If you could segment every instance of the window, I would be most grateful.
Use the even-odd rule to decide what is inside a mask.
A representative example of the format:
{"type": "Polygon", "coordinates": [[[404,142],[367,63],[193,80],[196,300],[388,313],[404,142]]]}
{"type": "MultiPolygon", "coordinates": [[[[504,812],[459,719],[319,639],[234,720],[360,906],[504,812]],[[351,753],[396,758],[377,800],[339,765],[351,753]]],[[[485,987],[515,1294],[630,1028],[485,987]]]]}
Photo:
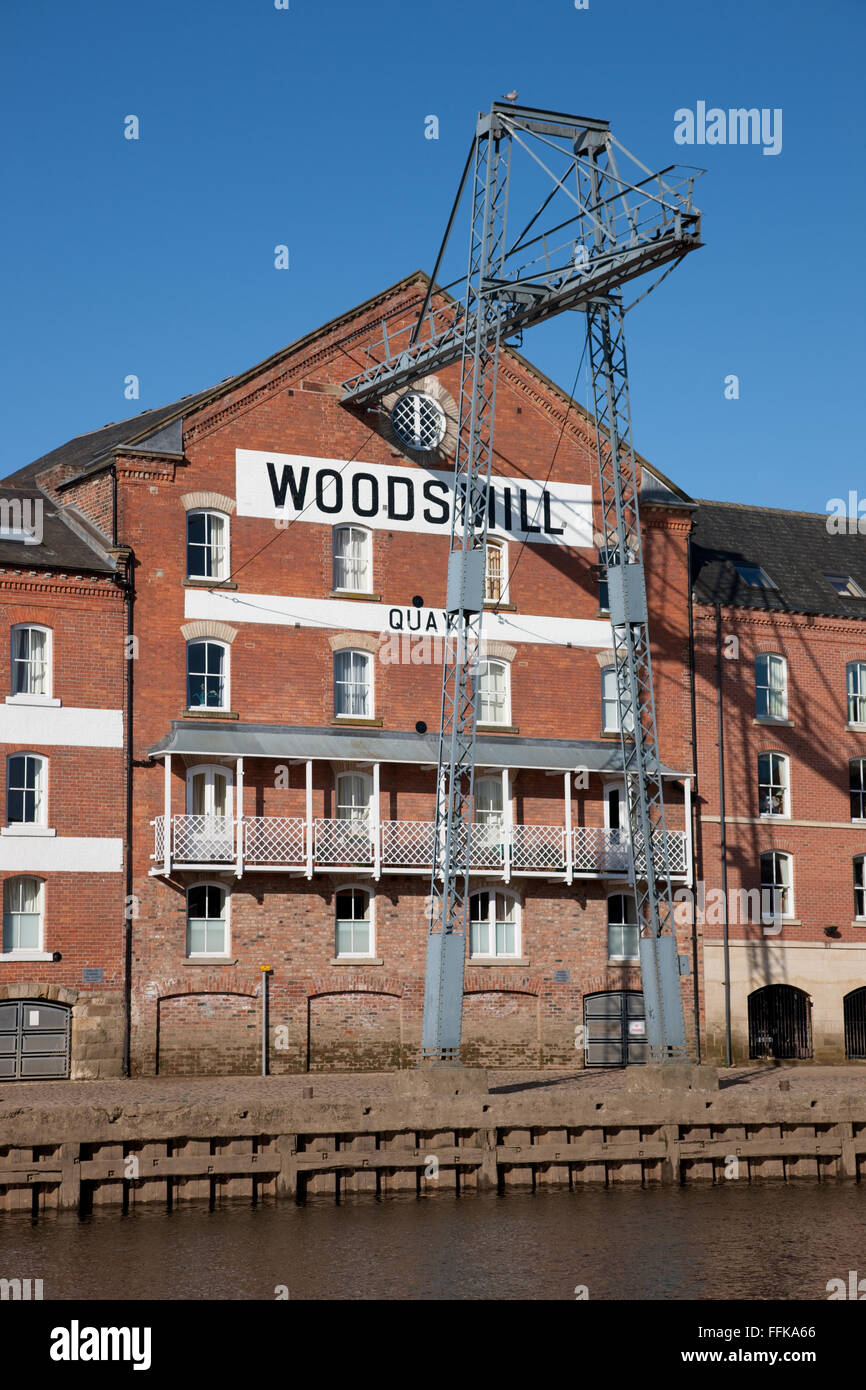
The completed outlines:
{"type": "Polygon", "coordinates": [[[335,716],[347,716],[361,718],[373,717],[372,658],[370,653],[360,650],[349,649],[336,652],[334,667],[334,702],[335,716]]]}
{"type": "Polygon", "coordinates": [[[479,693],[478,718],[479,723],[486,724],[508,725],[510,721],[509,668],[506,662],[498,660],[483,660],[479,663],[478,686],[479,693]]]}
{"type": "Polygon", "coordinates": [[[400,396],[393,408],[391,417],[392,427],[399,440],[407,447],[421,451],[432,451],[440,445],[445,437],[447,425],[445,413],[437,401],[425,392],[409,391],[400,396]]]}
{"type": "Polygon", "coordinates": [[[366,828],[369,824],[372,789],[371,779],[365,774],[339,774],[336,785],[337,794],[336,801],[337,819],[359,823],[359,828],[366,828]]]}
{"type": "MultiPolygon", "coordinates": [[[[619,732],[620,727],[617,688],[616,668],[612,666],[602,669],[602,732],[611,733],[619,732]]],[[[632,735],[634,727],[632,710],[627,712],[625,730],[628,735],[632,735]]]]}
{"type": "Polygon", "coordinates": [[[615,552],[605,548],[600,548],[597,552],[598,559],[597,572],[599,611],[604,612],[609,612],[609,598],[607,574],[608,565],[615,562],[615,552]]]}
{"type": "Polygon", "coordinates": [[[849,780],[851,815],[852,820],[866,820],[866,759],[862,758],[849,759],[849,780]]]}
{"type": "Polygon", "coordinates": [[[866,662],[852,662],[847,665],[847,714],[848,722],[852,724],[866,724],[866,662]]]}
{"type": "Polygon", "coordinates": [[[187,813],[192,815],[229,818],[232,814],[232,800],[231,796],[232,778],[230,771],[219,767],[196,767],[187,772],[187,813]]]}
{"type": "Polygon", "coordinates": [[[333,534],[333,589],[342,591],[368,593],[372,590],[371,533],[364,528],[355,526],[336,527],[333,534]]]}
{"type": "Polygon", "coordinates": [[[42,940],[43,906],[42,883],[34,877],[16,877],[5,880],[3,888],[3,953],[41,950],[42,940]]]}
{"type": "Polygon", "coordinates": [[[10,825],[15,823],[45,825],[45,758],[31,754],[17,754],[7,758],[7,821],[10,825]]]}
{"type": "Polygon", "coordinates": [[[760,566],[743,563],[734,563],[734,567],[740,579],[750,587],[762,589],[777,589],[776,584],[760,566]]]}
{"type": "Polygon", "coordinates": [[[187,576],[193,578],[225,579],[229,577],[228,549],[229,529],[229,518],[221,512],[198,510],[187,512],[187,576]]]}
{"type": "Polygon", "coordinates": [[[762,653],[757,656],[755,662],[756,698],[756,717],[783,720],[787,718],[787,664],[784,658],[776,654],[762,653]]]}
{"type": "Polygon", "coordinates": [[[511,893],[482,891],[473,894],[470,899],[470,956],[517,958],[520,953],[520,934],[519,907],[516,897],[511,893]]]}
{"type": "Polygon", "coordinates": [[[11,691],[13,695],[24,695],[46,697],[51,696],[50,681],[50,630],[43,627],[24,625],[12,628],[12,670],[11,691]]]}
{"type": "Polygon", "coordinates": [[[758,755],[758,773],[759,815],[764,816],[774,816],[785,817],[789,816],[789,761],[786,756],[775,753],[766,753],[758,755]]]}
{"type": "Polygon", "coordinates": [[[507,552],[505,543],[498,541],[488,541],[486,548],[485,573],[485,603],[498,603],[506,600],[507,577],[507,552]]]}
{"type": "Polygon", "coordinates": [[[501,778],[485,777],[475,781],[474,790],[474,823],[500,827],[503,823],[503,791],[501,778]]]}
{"type": "Polygon", "coordinates": [[[371,912],[371,895],[366,889],[350,888],[336,891],[336,957],[357,956],[370,957],[373,952],[373,942],[371,912]]]}
{"type": "Polygon", "coordinates": [[[226,890],[218,884],[202,883],[189,886],[187,897],[187,956],[204,955],[226,955],[228,951],[228,915],[227,911],[228,897],[226,890]]]}
{"type": "Polygon", "coordinates": [[[761,884],[762,920],[766,921],[793,917],[792,860],[790,854],[774,851],[762,853],[760,857],[761,875],[761,884]]]}
{"type": "Polygon", "coordinates": [[[864,863],[866,863],[866,856],[860,855],[853,858],[854,896],[855,916],[856,920],[866,920],[866,876],[864,876],[864,863]]]}
{"type": "Polygon", "coordinates": [[[224,709],[228,707],[228,649],[223,643],[209,640],[198,640],[187,643],[187,705],[189,709],[204,708],[224,709]]]}
{"type": "Polygon", "coordinates": [[[634,897],[626,894],[615,894],[607,899],[607,911],[608,955],[610,959],[634,960],[639,958],[639,934],[634,897]]]}
{"type": "Polygon", "coordinates": [[[850,598],[865,598],[866,594],[856,581],[849,576],[836,574],[825,574],[825,577],[833,589],[838,595],[850,598]]]}

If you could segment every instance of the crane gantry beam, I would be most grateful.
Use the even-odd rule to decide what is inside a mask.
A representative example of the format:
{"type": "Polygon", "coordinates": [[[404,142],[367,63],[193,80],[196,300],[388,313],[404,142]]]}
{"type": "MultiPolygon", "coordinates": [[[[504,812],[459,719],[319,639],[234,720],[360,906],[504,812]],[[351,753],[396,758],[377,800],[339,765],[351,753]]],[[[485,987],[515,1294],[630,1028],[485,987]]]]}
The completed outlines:
{"type": "Polygon", "coordinates": [[[596,431],[599,490],[630,833],[630,876],[635,892],[650,1055],[656,1061],[685,1057],[685,1036],[674,928],[671,874],[658,750],[638,502],[639,484],[632,445],[621,287],[637,277],[674,264],[700,245],[700,214],[691,202],[695,172],[670,167],[654,174],[619,144],[606,122],[494,102],[489,112],[481,114],[427,294],[417,320],[370,343],[363,370],[343,384],[343,402],[366,407],[437,369],[460,362],[461,376],[448,572],[435,836],[422,1038],[422,1061],[457,1062],[460,1056],[464,965],[468,919],[475,754],[487,523],[499,344],[505,338],[571,309],[586,313],[596,431]],[[460,300],[437,290],[436,281],[462,196],[471,182],[469,263],[460,300]],[[510,246],[507,237],[515,154],[524,153],[544,188],[510,246]],[[552,209],[565,203],[568,215],[551,222],[552,209]]]}

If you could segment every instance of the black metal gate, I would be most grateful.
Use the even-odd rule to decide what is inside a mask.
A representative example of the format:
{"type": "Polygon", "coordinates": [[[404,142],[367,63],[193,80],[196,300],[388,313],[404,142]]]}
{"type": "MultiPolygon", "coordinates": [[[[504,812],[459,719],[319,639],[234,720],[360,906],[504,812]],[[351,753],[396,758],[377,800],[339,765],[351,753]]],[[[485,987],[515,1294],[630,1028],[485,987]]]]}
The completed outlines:
{"type": "Polygon", "coordinates": [[[38,1000],[0,1001],[0,1079],[35,1079],[68,1078],[69,1068],[71,1010],[65,1006],[38,1000]]]}
{"type": "Polygon", "coordinates": [[[846,1057],[850,1059],[866,1059],[866,987],[861,987],[847,994],[843,1001],[845,1048],[846,1057]]]}
{"type": "Polygon", "coordinates": [[[792,1060],[810,1058],[812,1054],[811,999],[805,992],[793,986],[777,984],[765,986],[748,996],[749,1055],[751,1059],[792,1060]]]}
{"type": "Polygon", "coordinates": [[[647,1042],[644,997],[641,992],[613,991],[588,996],[584,998],[585,1062],[586,1066],[613,1067],[647,1063],[647,1042]]]}

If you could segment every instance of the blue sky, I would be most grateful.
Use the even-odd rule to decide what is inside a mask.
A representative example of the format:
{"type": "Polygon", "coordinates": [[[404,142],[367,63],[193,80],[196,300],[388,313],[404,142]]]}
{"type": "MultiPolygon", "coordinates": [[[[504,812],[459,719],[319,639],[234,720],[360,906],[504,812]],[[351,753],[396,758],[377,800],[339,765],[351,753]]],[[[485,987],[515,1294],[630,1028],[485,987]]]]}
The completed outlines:
{"type": "MultiPolygon", "coordinates": [[[[294,0],[282,11],[270,0],[151,0],[138,4],[41,2],[5,8],[0,23],[3,188],[7,198],[2,230],[4,353],[1,476],[73,436],[207,386],[248,366],[417,267],[431,269],[478,111],[513,88],[522,103],[607,118],[621,141],[654,168],[677,161],[707,168],[697,187],[705,244],[627,318],[635,442],[642,452],[693,494],[817,512],[862,481],[864,142],[863,58],[866,6],[862,0],[594,0],[582,11],[570,0],[441,0],[433,6],[394,1],[294,0]],[[782,151],[767,157],[759,146],[676,146],[674,111],[706,106],[783,109],[782,151]],[[291,269],[275,271],[273,247],[289,245],[291,269]],[[140,140],[123,139],[124,117],[140,117],[140,140]],[[140,378],[140,400],[123,398],[128,374],[140,378]],[[739,400],[724,399],[726,375],[739,376],[739,400]],[[425,116],[439,117],[439,140],[424,139],[425,116]]],[[[567,315],[526,335],[523,351],[566,389],[573,383],[583,323],[567,315]]]]}

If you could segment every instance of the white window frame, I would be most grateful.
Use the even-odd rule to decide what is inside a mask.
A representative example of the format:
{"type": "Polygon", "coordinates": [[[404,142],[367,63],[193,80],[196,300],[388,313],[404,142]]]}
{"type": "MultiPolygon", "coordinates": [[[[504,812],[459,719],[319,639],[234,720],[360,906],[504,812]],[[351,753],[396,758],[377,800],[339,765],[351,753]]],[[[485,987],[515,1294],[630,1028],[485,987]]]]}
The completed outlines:
{"type": "Polygon", "coordinates": [[[860,798],[861,810],[864,814],[857,816],[853,814],[853,807],[851,811],[851,821],[855,823],[866,821],[866,757],[857,757],[848,759],[849,773],[849,804],[852,797],[857,794],[860,798]],[[860,771],[860,788],[855,792],[853,785],[852,770],[855,764],[859,765],[860,771]]]}
{"type": "Polygon", "coordinates": [[[333,671],[334,718],[339,719],[354,720],[375,718],[375,692],[373,654],[362,648],[343,648],[334,652],[333,671]],[[367,700],[368,708],[364,714],[338,710],[338,687],[354,688],[362,683],[355,681],[338,681],[338,670],[341,660],[349,655],[362,657],[366,674],[367,700]]]}
{"type": "MultiPolygon", "coordinates": [[[[785,921],[792,921],[795,917],[794,880],[794,857],[790,852],[782,850],[769,850],[761,852],[759,862],[761,882],[761,915],[764,922],[764,897],[765,891],[777,888],[787,892],[788,900],[788,911],[781,912],[776,920],[785,921]],[[788,869],[788,884],[778,883],[765,883],[763,863],[766,856],[777,856],[781,859],[787,861],[788,869]]],[[[772,903],[775,908],[775,895],[772,903]]]]}
{"type": "Polygon", "coordinates": [[[230,644],[219,639],[207,637],[196,637],[187,641],[185,654],[186,710],[229,710],[231,706],[230,683],[231,669],[230,644]],[[224,652],[223,667],[223,674],[222,703],[216,704],[191,705],[189,701],[190,697],[190,652],[192,647],[201,645],[218,647],[224,652]]]}
{"type": "Polygon", "coordinates": [[[484,604],[499,605],[509,602],[509,585],[508,546],[507,541],[496,536],[488,535],[485,549],[484,604]],[[500,587],[499,598],[491,597],[488,592],[489,572],[489,556],[492,548],[498,550],[500,558],[500,569],[499,573],[500,587]]]}
{"type": "Polygon", "coordinates": [[[350,593],[369,594],[373,592],[372,549],[372,533],[369,528],[354,522],[336,525],[332,531],[332,589],[338,593],[350,593]],[[364,537],[364,561],[366,582],[355,586],[338,583],[337,567],[340,561],[337,546],[340,534],[356,532],[364,537]]]}
{"type": "Polygon", "coordinates": [[[862,854],[853,857],[854,900],[854,921],[866,921],[866,855],[862,854]],[[858,912],[858,894],[862,895],[862,912],[858,912]],[[860,882],[858,883],[858,865],[860,882]]]}
{"type": "Polygon", "coordinates": [[[28,705],[42,705],[59,706],[61,702],[53,697],[53,630],[46,625],[32,622],[23,622],[12,626],[10,633],[10,692],[6,699],[6,703],[18,703],[28,705]],[[28,630],[35,630],[45,635],[45,693],[14,692],[14,681],[16,666],[15,648],[16,644],[16,634],[28,630]]]}
{"type": "Polygon", "coordinates": [[[186,768],[186,814],[217,815],[213,810],[197,813],[193,811],[193,778],[198,775],[204,775],[206,779],[205,786],[205,800],[213,802],[213,781],[216,774],[226,778],[227,810],[226,819],[232,819],[234,812],[234,798],[233,775],[231,768],[217,764],[199,764],[186,768]]]}
{"type": "Polygon", "coordinates": [[[477,678],[479,687],[478,720],[479,724],[489,728],[500,727],[508,727],[512,724],[511,707],[511,694],[510,663],[501,658],[495,657],[481,659],[478,664],[478,671],[477,678]],[[504,688],[503,717],[499,719],[484,718],[481,713],[483,694],[483,679],[493,666],[501,667],[504,673],[504,688]]]}
{"type": "Polygon", "coordinates": [[[339,884],[334,891],[334,913],[333,922],[334,958],[340,960],[367,960],[375,957],[376,936],[375,915],[375,895],[368,885],[356,883],[339,884]],[[339,920],[363,921],[363,918],[340,919],[337,915],[337,904],[339,896],[358,891],[366,896],[368,907],[368,927],[369,949],[365,952],[340,952],[338,926],[339,920]]]}
{"type": "Polygon", "coordinates": [[[635,938],[639,942],[639,928],[635,898],[633,893],[620,891],[608,894],[606,901],[606,919],[608,959],[613,962],[639,961],[639,945],[634,955],[611,951],[611,927],[619,929],[621,942],[623,929],[628,926],[635,928],[635,938]],[[615,899],[631,904],[631,909],[634,914],[633,921],[622,920],[615,922],[611,922],[611,904],[615,899]]]}
{"type": "Polygon", "coordinates": [[[484,776],[475,779],[474,788],[473,824],[501,827],[505,825],[505,806],[503,798],[503,786],[501,776],[484,776]],[[491,788],[495,790],[494,802],[498,800],[498,811],[495,807],[491,810],[488,806],[479,810],[479,793],[482,787],[486,789],[491,788]]]}
{"type": "Polygon", "coordinates": [[[858,706],[862,706],[864,715],[866,715],[866,661],[856,660],[846,664],[846,711],[848,724],[858,728],[866,727],[866,717],[862,719],[852,719],[852,700],[856,701],[858,706]],[[852,673],[857,677],[852,680],[852,673]]]}
{"type": "MultiPolygon", "coordinates": [[[[186,514],[186,538],[185,571],[187,579],[220,582],[228,579],[231,573],[230,554],[230,516],[217,508],[191,508],[186,514]],[[222,572],[209,575],[191,572],[189,564],[190,556],[190,525],[192,518],[201,516],[218,519],[222,522],[224,534],[222,572]]],[[[213,542],[209,540],[202,544],[194,542],[197,551],[212,553],[213,542]]]]}
{"type": "Polygon", "coordinates": [[[602,733],[620,733],[620,724],[616,669],[615,664],[602,668],[601,675],[602,733]],[[611,725],[608,721],[608,710],[612,704],[614,712],[614,721],[611,725]],[[608,692],[608,684],[612,684],[613,690],[613,697],[608,692]]]}
{"type": "Polygon", "coordinates": [[[24,835],[44,832],[47,826],[48,776],[48,760],[45,755],[26,750],[18,750],[6,756],[6,801],[4,833],[24,835]],[[15,758],[32,759],[38,764],[38,814],[35,820],[11,821],[9,817],[10,803],[11,779],[10,766],[15,758]]]}
{"type": "Polygon", "coordinates": [[[758,800],[758,810],[760,818],[773,820],[790,819],[791,812],[790,807],[791,788],[790,783],[790,757],[776,750],[762,750],[757,756],[758,800]],[[781,788],[783,795],[783,808],[780,812],[772,811],[766,811],[761,808],[761,779],[760,764],[762,758],[776,758],[780,760],[783,771],[783,781],[777,784],[772,782],[765,784],[771,787],[777,786],[781,788]]]}
{"type": "Polygon", "coordinates": [[[369,828],[372,816],[373,786],[373,780],[370,774],[359,770],[355,771],[344,770],[335,776],[335,800],[334,805],[335,819],[344,821],[362,823],[369,828]],[[340,784],[348,778],[355,778],[362,782],[366,796],[366,809],[352,815],[341,815],[341,809],[351,810],[353,805],[349,802],[344,802],[341,797],[340,784]]]}
{"type": "Polygon", "coordinates": [[[45,952],[45,880],[35,873],[13,874],[4,879],[2,893],[2,934],[0,934],[0,960],[8,961],[21,960],[52,960],[52,953],[45,952]],[[38,885],[39,896],[38,903],[38,945],[31,947],[14,947],[8,950],[5,949],[7,911],[6,906],[7,885],[16,884],[25,879],[33,879],[38,885]]]}
{"type": "MultiPolygon", "coordinates": [[[[185,950],[187,959],[219,959],[227,957],[231,950],[231,892],[226,883],[213,879],[207,879],[188,884],[185,897],[186,916],[185,921],[185,950]],[[198,888],[216,888],[224,894],[224,922],[223,949],[219,951],[192,951],[190,937],[190,914],[189,905],[191,892],[198,888]]],[[[202,920],[213,921],[218,919],[207,918],[202,920]]]]}
{"type": "Polygon", "coordinates": [[[604,788],[603,797],[604,825],[606,829],[617,829],[621,832],[627,831],[629,819],[625,785],[624,780],[615,780],[605,784],[604,788]],[[611,824],[611,800],[614,793],[618,795],[619,826],[614,828],[611,824]]]}
{"type": "Polygon", "coordinates": [[[767,721],[778,722],[786,722],[788,718],[788,660],[778,652],[761,652],[756,655],[754,670],[755,682],[756,718],[767,721]],[[776,691],[770,683],[770,671],[772,662],[781,662],[782,681],[780,690],[776,691]],[[770,714],[773,694],[781,694],[782,713],[770,714]],[[766,661],[766,685],[761,682],[760,665],[766,661]],[[766,692],[767,712],[761,712],[761,692],[766,692]]]}
{"type": "Polygon", "coordinates": [[[522,916],[523,904],[520,896],[516,891],[492,884],[488,887],[476,889],[470,894],[469,911],[469,960],[517,960],[522,958],[522,916]],[[498,895],[512,904],[514,911],[514,934],[515,948],[513,952],[501,952],[497,951],[496,932],[496,899],[498,895]],[[487,923],[488,945],[492,948],[485,951],[474,952],[472,944],[473,934],[472,903],[483,893],[489,894],[487,923]]]}

